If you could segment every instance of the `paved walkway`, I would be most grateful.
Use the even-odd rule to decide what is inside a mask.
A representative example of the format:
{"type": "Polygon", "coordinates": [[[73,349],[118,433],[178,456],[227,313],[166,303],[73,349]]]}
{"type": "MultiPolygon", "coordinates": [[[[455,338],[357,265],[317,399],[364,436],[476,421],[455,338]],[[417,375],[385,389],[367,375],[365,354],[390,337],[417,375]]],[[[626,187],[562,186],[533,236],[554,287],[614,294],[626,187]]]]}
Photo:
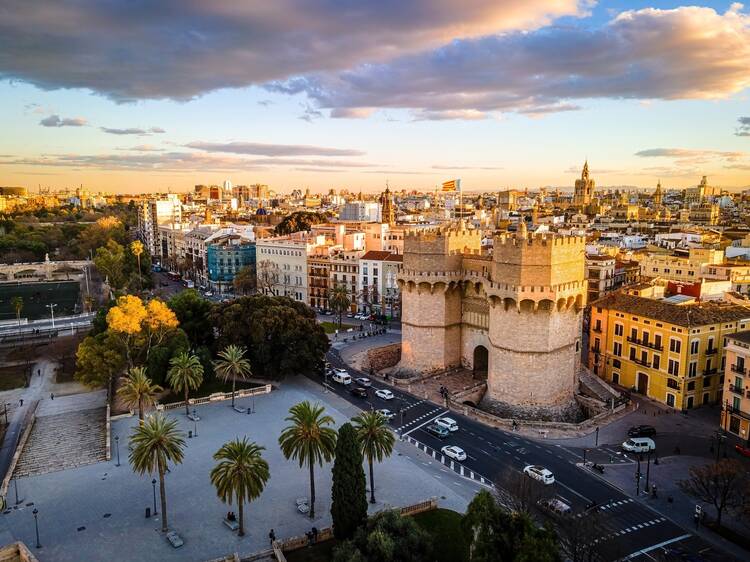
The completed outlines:
{"type": "MultiPolygon", "coordinates": [[[[186,439],[185,461],[166,476],[170,525],[186,542],[179,550],[172,549],[159,532],[159,518],[144,518],[145,507],[153,507],[151,475],[135,475],[127,462],[127,437],[137,421],[136,416],[112,422],[112,434],[120,436],[122,465],[117,468],[115,453],[111,461],[20,479],[19,493],[26,498],[20,507],[0,517],[0,535],[34,544],[34,522],[31,509],[39,509],[40,538],[44,548],[34,552],[42,562],[159,560],[163,561],[206,560],[233,552],[245,555],[267,548],[269,528],[274,528],[278,538],[300,535],[314,526],[319,528],[330,525],[331,464],[316,468],[316,518],[312,521],[295,510],[295,498],[309,496],[308,473],[295,462],[284,459],[279,449],[278,439],[290,406],[305,399],[322,403],[338,425],[360,412],[355,406],[303,377],[287,379],[282,388],[264,396],[236,400],[241,408],[255,407],[255,414],[238,414],[225,401],[196,406],[201,421],[197,423],[198,437],[186,439]],[[209,480],[209,473],[215,462],[211,456],[226,440],[245,435],[265,447],[263,455],[270,465],[271,478],[261,497],[246,507],[247,537],[240,539],[222,524],[222,520],[229,507],[218,500],[209,480]]],[[[371,510],[414,503],[436,495],[441,506],[463,511],[477,491],[477,484],[459,477],[411,445],[398,442],[393,457],[375,467],[376,495],[378,502],[371,510]]],[[[169,412],[183,431],[195,430],[180,409],[169,412]]]]}

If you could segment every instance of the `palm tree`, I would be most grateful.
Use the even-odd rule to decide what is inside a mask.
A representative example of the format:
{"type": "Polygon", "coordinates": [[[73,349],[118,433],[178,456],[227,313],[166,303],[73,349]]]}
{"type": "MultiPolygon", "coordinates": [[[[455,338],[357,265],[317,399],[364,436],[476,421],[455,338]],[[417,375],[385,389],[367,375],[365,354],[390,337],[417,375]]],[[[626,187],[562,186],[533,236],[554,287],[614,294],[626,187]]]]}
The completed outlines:
{"type": "Polygon", "coordinates": [[[265,448],[249,441],[246,437],[241,440],[237,438],[224,444],[213,456],[214,460],[220,461],[211,471],[210,475],[211,481],[214,486],[221,501],[230,504],[236,499],[239,511],[239,536],[244,536],[244,503],[259,497],[270,477],[269,464],[262,458],[261,453],[265,448]]]}
{"type": "Polygon", "coordinates": [[[310,477],[310,517],[314,518],[315,489],[314,480],[314,467],[315,463],[322,465],[324,460],[329,463],[334,457],[337,435],[335,430],[329,427],[323,427],[334,423],[333,417],[324,414],[324,407],[317,404],[313,405],[307,401],[302,401],[289,409],[290,416],[284,419],[292,424],[284,429],[279,438],[279,444],[286,459],[298,459],[300,467],[308,464],[310,477]]]}
{"type": "Polygon", "coordinates": [[[179,465],[183,460],[183,452],[185,441],[182,434],[177,428],[177,421],[173,419],[167,419],[161,412],[148,417],[144,424],[140,424],[134,428],[130,438],[131,451],[129,455],[129,460],[135,472],[139,474],[159,472],[160,499],[162,514],[162,532],[166,532],[168,528],[165,484],[164,477],[165,473],[168,469],[168,461],[179,465]]]}
{"type": "Polygon", "coordinates": [[[342,322],[342,313],[351,305],[351,301],[349,297],[349,293],[345,284],[337,284],[330,290],[329,297],[329,305],[334,311],[338,312],[339,328],[341,328],[342,322]]]}
{"type": "Polygon", "coordinates": [[[203,367],[196,355],[186,352],[182,352],[170,359],[170,368],[168,372],[168,381],[172,389],[176,392],[184,392],[184,399],[186,411],[186,415],[189,415],[188,401],[189,391],[197,389],[203,383],[203,367]]]}
{"type": "Polygon", "coordinates": [[[395,440],[394,436],[388,427],[388,420],[381,414],[375,411],[369,411],[356,416],[353,421],[363,456],[368,460],[369,467],[371,495],[370,502],[375,503],[374,489],[375,489],[374,481],[373,460],[380,462],[385,458],[390,456],[393,451],[395,440]]]}
{"type": "Polygon", "coordinates": [[[142,425],[144,418],[144,411],[146,407],[154,406],[156,399],[156,395],[164,389],[152,383],[151,379],[147,377],[144,367],[135,367],[130,369],[126,382],[117,392],[120,397],[128,408],[132,409],[137,407],[138,411],[139,420],[142,425]]]}
{"type": "Polygon", "coordinates": [[[20,296],[16,296],[11,299],[11,305],[15,311],[17,319],[18,324],[20,327],[20,315],[23,308],[24,304],[23,298],[20,296]]]}
{"type": "Polygon", "coordinates": [[[131,252],[137,257],[138,270],[139,290],[142,289],[141,272],[141,266],[140,257],[144,251],[144,247],[143,243],[139,240],[134,240],[130,246],[131,252]]]}
{"type": "Polygon", "coordinates": [[[215,369],[217,374],[225,381],[232,380],[232,401],[231,405],[234,409],[235,401],[235,392],[236,380],[238,377],[244,380],[251,374],[251,369],[249,361],[244,356],[246,349],[244,346],[230,345],[218,354],[220,359],[215,362],[215,369]]]}

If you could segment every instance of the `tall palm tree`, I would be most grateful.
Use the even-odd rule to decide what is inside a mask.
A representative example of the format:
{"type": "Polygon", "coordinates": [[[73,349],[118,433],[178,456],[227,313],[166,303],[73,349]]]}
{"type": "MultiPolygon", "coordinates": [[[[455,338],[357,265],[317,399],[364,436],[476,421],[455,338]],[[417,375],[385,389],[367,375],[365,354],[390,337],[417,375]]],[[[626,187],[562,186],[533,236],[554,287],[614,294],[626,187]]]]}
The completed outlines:
{"type": "Polygon", "coordinates": [[[238,377],[244,380],[251,374],[251,369],[249,361],[244,357],[246,350],[244,346],[230,345],[218,354],[220,359],[215,362],[215,369],[217,374],[225,381],[232,380],[232,401],[231,405],[234,409],[235,401],[235,392],[236,380],[238,377]]]}
{"type": "Polygon", "coordinates": [[[142,278],[140,257],[144,251],[144,247],[143,243],[139,240],[134,240],[130,245],[131,252],[136,256],[137,260],[138,270],[139,290],[143,289],[142,288],[142,278]]]}
{"type": "Polygon", "coordinates": [[[345,284],[337,284],[330,290],[329,297],[329,306],[338,313],[338,320],[339,328],[341,328],[342,322],[342,313],[351,305],[351,301],[347,287],[345,284]]]}
{"type": "Polygon", "coordinates": [[[224,444],[213,456],[214,460],[221,461],[211,470],[210,478],[221,501],[231,505],[234,499],[237,503],[239,511],[239,536],[244,536],[244,503],[258,498],[262,492],[270,476],[268,463],[262,458],[261,453],[265,448],[249,441],[245,437],[241,440],[237,438],[224,444]]]}
{"type": "Polygon", "coordinates": [[[144,411],[146,407],[154,406],[156,399],[156,395],[164,389],[152,383],[151,379],[147,377],[145,368],[141,367],[135,367],[130,369],[125,383],[117,392],[118,396],[122,399],[125,405],[130,409],[137,408],[140,423],[142,424],[144,420],[144,411]]]}
{"type": "Polygon", "coordinates": [[[182,432],[177,429],[177,420],[169,419],[161,413],[157,413],[148,417],[144,424],[140,424],[134,428],[130,438],[131,451],[129,455],[129,460],[135,472],[139,474],[159,472],[160,498],[162,517],[162,532],[166,532],[168,527],[165,482],[163,477],[168,469],[168,461],[179,465],[183,460],[183,451],[185,444],[182,432]]]}
{"type": "Polygon", "coordinates": [[[170,368],[168,372],[168,381],[172,389],[176,392],[184,392],[184,398],[186,415],[189,415],[189,409],[188,405],[189,391],[197,389],[203,383],[203,367],[196,355],[186,352],[182,352],[170,359],[170,368]]]}
{"type": "Polygon", "coordinates": [[[325,408],[317,404],[313,405],[306,400],[291,407],[289,411],[290,415],[285,419],[292,424],[284,429],[279,438],[279,442],[282,452],[287,459],[298,459],[300,467],[308,464],[310,479],[310,517],[314,519],[315,490],[314,479],[314,466],[317,462],[322,467],[323,461],[330,462],[334,457],[337,435],[334,429],[326,426],[334,422],[332,417],[324,414],[325,408]]]}
{"type": "Polygon", "coordinates": [[[15,311],[17,319],[18,324],[20,327],[20,315],[23,308],[24,304],[23,298],[20,296],[16,296],[11,299],[11,305],[15,311]]]}
{"type": "Polygon", "coordinates": [[[373,460],[380,462],[385,458],[390,456],[393,451],[395,440],[394,436],[388,427],[388,420],[381,414],[375,411],[369,411],[361,414],[352,419],[358,437],[363,456],[368,460],[369,467],[371,495],[370,502],[375,504],[373,460]]]}

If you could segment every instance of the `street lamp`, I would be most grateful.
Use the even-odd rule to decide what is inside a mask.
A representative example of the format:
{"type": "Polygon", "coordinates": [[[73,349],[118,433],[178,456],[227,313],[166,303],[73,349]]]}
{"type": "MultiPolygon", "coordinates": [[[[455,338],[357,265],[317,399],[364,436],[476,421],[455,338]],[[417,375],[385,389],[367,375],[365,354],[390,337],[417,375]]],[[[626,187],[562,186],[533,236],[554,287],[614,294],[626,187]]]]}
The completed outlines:
{"type": "Polygon", "coordinates": [[[120,461],[119,442],[119,436],[115,436],[116,447],[117,455],[117,461],[116,466],[120,467],[120,461]]]}
{"type": "Polygon", "coordinates": [[[23,500],[19,500],[18,491],[17,479],[14,478],[14,482],[15,496],[15,505],[18,505],[23,500]]]}
{"type": "Polygon", "coordinates": [[[636,497],[639,496],[640,492],[641,466],[641,462],[642,456],[639,452],[638,457],[638,459],[636,477],[636,497]]]}
{"type": "Polygon", "coordinates": [[[45,305],[49,308],[50,308],[51,313],[52,327],[53,331],[55,329],[54,312],[54,308],[58,305],[55,303],[53,304],[49,304],[45,305]]]}
{"type": "Polygon", "coordinates": [[[36,547],[37,549],[41,548],[40,540],[39,538],[38,517],[38,509],[34,508],[32,512],[35,521],[36,541],[36,547]]]}
{"type": "Polygon", "coordinates": [[[156,493],[156,482],[157,482],[155,478],[152,479],[153,497],[153,514],[155,517],[158,513],[157,514],[156,493]]]}
{"type": "Polygon", "coordinates": [[[597,425],[595,432],[595,446],[599,447],[598,446],[599,432],[599,428],[597,425]]]}
{"type": "Polygon", "coordinates": [[[194,436],[196,437],[198,436],[197,431],[197,417],[196,410],[194,407],[193,411],[194,431],[194,436]]]}

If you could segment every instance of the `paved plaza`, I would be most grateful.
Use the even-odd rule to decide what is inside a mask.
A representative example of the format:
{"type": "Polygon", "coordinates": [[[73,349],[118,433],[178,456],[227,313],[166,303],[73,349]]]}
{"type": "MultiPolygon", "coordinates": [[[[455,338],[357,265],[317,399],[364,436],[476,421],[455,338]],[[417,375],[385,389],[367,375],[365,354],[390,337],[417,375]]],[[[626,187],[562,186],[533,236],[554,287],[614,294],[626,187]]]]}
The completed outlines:
{"type": "MultiPolygon", "coordinates": [[[[269,395],[237,400],[239,407],[256,409],[254,414],[239,414],[223,401],[196,407],[201,420],[197,423],[198,437],[186,440],[185,463],[172,468],[166,480],[170,528],[177,531],[186,542],[178,551],[168,545],[159,531],[159,518],[145,518],[145,508],[153,506],[151,475],[137,476],[128,465],[127,437],[137,420],[135,416],[112,422],[112,460],[82,467],[18,479],[19,506],[0,517],[0,540],[21,540],[32,548],[35,544],[33,509],[38,508],[41,549],[34,551],[41,561],[60,562],[112,560],[206,560],[233,552],[245,555],[268,548],[268,531],[273,527],[278,538],[302,534],[314,525],[320,528],[330,525],[330,464],[316,470],[316,519],[312,520],[296,512],[294,499],[309,496],[308,473],[295,462],[284,460],[277,443],[289,406],[305,399],[322,403],[339,425],[357,413],[357,408],[331,393],[324,393],[320,386],[300,377],[287,382],[269,395]],[[266,447],[264,455],[270,466],[271,477],[262,496],[246,508],[247,537],[240,539],[221,522],[229,507],[218,500],[209,479],[213,453],[228,439],[245,435],[266,447]],[[115,436],[119,436],[121,466],[117,467],[115,436]]],[[[393,457],[375,468],[377,502],[370,510],[411,504],[437,495],[441,506],[463,511],[477,490],[477,484],[459,477],[408,444],[399,443],[393,457]]],[[[169,411],[185,432],[196,429],[181,408],[169,411]]],[[[15,500],[12,484],[7,503],[12,506],[15,500]]]]}

